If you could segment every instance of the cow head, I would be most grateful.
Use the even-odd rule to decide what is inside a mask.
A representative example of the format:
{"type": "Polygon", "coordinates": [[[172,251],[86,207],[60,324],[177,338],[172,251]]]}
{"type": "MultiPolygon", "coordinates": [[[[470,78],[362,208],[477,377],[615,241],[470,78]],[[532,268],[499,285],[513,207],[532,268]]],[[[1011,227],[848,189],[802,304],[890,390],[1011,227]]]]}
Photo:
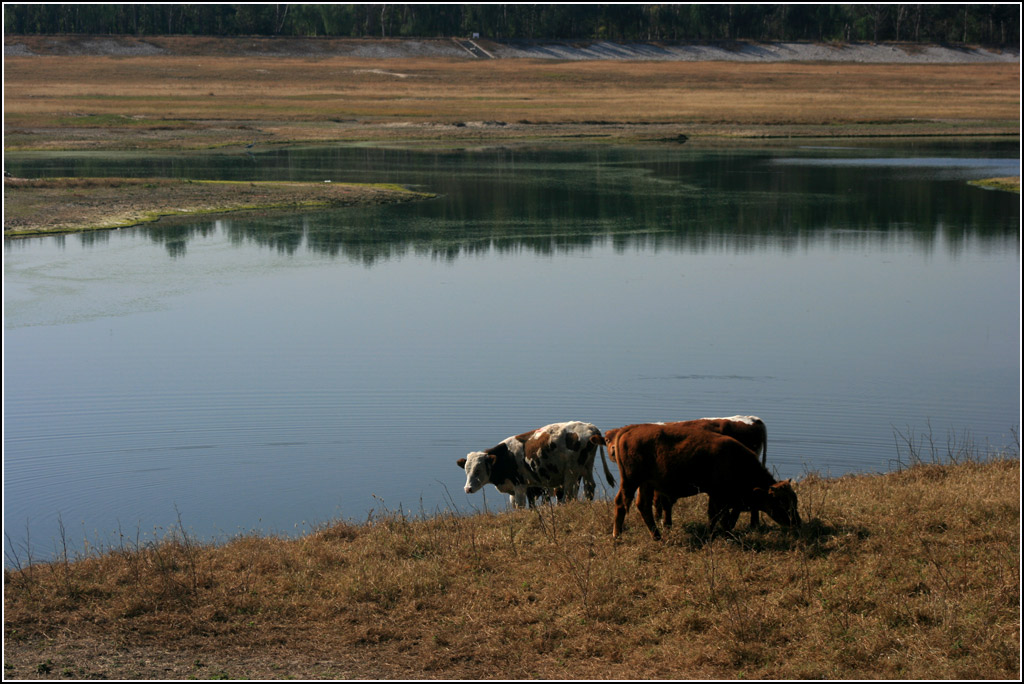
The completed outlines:
{"type": "Polygon", "coordinates": [[[458,459],[456,463],[466,471],[467,478],[464,490],[467,494],[474,493],[479,490],[485,485],[491,482],[491,470],[497,459],[496,455],[479,451],[469,453],[466,458],[458,459]]]}
{"type": "Polygon", "coordinates": [[[604,435],[594,435],[590,438],[591,442],[599,446],[604,445],[607,451],[609,459],[613,462],[617,462],[615,452],[615,438],[621,428],[613,428],[613,429],[605,431],[604,435]]]}
{"type": "Polygon", "coordinates": [[[790,479],[772,484],[767,490],[760,488],[754,490],[757,498],[758,508],[765,511],[771,518],[781,525],[788,527],[799,527],[802,523],[799,515],[797,498],[790,479]]]}

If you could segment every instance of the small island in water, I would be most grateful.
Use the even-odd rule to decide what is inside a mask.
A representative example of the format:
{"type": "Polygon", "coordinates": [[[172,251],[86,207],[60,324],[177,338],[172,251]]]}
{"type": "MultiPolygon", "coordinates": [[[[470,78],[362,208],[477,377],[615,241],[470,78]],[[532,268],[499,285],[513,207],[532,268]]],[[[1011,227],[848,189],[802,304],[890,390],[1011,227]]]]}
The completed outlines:
{"type": "Polygon", "coordinates": [[[4,178],[4,237],[11,237],[120,228],[154,221],[165,216],[272,210],[305,207],[347,206],[397,203],[433,197],[430,193],[412,191],[397,185],[320,182],[234,181],[196,181],[185,179],[150,178],[66,178],[28,179],[4,178]]]}

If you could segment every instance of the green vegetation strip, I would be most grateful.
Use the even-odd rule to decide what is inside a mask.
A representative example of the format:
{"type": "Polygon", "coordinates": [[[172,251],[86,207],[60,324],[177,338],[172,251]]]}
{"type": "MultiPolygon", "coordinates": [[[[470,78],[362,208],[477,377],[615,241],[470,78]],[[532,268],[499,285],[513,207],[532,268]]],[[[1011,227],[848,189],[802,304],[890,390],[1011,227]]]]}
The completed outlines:
{"type": "Polygon", "coordinates": [[[1020,193],[1020,176],[1012,176],[1010,177],[1004,177],[981,179],[968,182],[970,184],[987,189],[998,190],[1020,193]]]}
{"type": "Polygon", "coordinates": [[[155,221],[164,216],[217,214],[241,211],[396,203],[432,197],[429,193],[415,192],[394,184],[375,184],[249,181],[199,181],[176,179],[83,178],[28,179],[7,178],[4,185],[4,236],[11,237],[120,228],[155,221]]]}

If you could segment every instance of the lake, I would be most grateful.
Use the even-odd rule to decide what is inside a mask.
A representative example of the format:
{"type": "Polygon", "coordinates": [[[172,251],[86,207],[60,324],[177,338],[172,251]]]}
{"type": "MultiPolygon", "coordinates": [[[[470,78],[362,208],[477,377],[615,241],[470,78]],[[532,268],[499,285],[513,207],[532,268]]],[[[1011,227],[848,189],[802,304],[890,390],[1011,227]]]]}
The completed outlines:
{"type": "Polygon", "coordinates": [[[6,168],[17,176],[111,175],[400,183],[439,194],[436,199],[393,206],[167,220],[132,229],[4,241],[4,561],[52,558],[65,540],[73,550],[159,536],[179,526],[207,541],[245,533],[298,534],[337,518],[360,520],[383,510],[421,514],[503,508],[507,500],[492,488],[467,496],[456,458],[556,420],[585,420],[605,429],[634,423],[754,413],[768,425],[768,464],[778,478],[895,470],[907,457],[904,438],[937,448],[1018,449],[1020,414],[1020,196],[970,187],[969,179],[1020,174],[1018,143],[877,143],[852,146],[730,149],[607,147],[490,148],[416,151],[345,146],[200,154],[7,154],[6,168]]]}

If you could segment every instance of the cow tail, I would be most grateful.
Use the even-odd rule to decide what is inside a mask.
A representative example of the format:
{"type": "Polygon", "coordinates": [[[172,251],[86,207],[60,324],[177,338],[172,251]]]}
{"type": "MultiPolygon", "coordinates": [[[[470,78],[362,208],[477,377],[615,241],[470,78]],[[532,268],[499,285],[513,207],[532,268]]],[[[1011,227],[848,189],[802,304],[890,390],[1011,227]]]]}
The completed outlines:
{"type": "Polygon", "coordinates": [[[599,447],[600,452],[605,475],[610,486],[614,486],[614,478],[609,468],[605,459],[605,452],[606,450],[604,444],[599,447]]]}
{"type": "Polygon", "coordinates": [[[759,420],[761,431],[761,441],[762,445],[761,456],[762,465],[766,467],[767,453],[767,441],[766,426],[764,422],[759,420]]]}

